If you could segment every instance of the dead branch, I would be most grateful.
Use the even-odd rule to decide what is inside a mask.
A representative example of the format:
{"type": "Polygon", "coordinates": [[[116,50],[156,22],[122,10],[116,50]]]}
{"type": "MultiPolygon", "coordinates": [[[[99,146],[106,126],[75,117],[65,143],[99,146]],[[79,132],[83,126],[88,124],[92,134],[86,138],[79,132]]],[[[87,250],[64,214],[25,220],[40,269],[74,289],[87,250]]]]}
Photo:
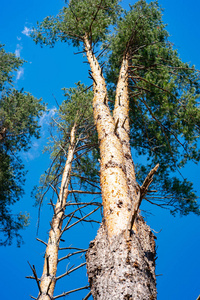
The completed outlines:
{"type": "Polygon", "coordinates": [[[54,297],[54,299],[57,299],[65,296],[71,293],[81,290],[85,289],[89,289],[89,286],[85,286],[85,287],[78,288],[70,291],[69,292],[65,292],[62,294],[54,297]]]}
{"type": "Polygon", "coordinates": [[[54,215],[56,214],[55,209],[55,203],[54,205],[52,199],[50,199],[50,203],[47,204],[50,205],[51,205],[53,209],[54,215]]]}
{"type": "Polygon", "coordinates": [[[137,214],[143,198],[144,196],[147,192],[148,188],[152,182],[153,181],[153,177],[157,170],[159,166],[159,164],[157,164],[149,173],[145,179],[141,187],[138,184],[139,191],[138,189],[137,198],[134,202],[131,211],[130,216],[128,222],[126,231],[126,235],[127,237],[131,235],[132,232],[132,228],[134,224],[137,214]]]}
{"type": "Polygon", "coordinates": [[[86,262],[83,263],[76,267],[70,270],[69,270],[63,274],[57,277],[56,276],[56,280],[58,280],[62,278],[75,271],[85,265],[86,265],[86,262]]]}
{"type": "Polygon", "coordinates": [[[70,253],[67,255],[59,259],[58,258],[58,262],[59,262],[72,256],[77,254],[86,252],[88,250],[86,249],[78,251],[71,253],[70,253]]]}
{"type": "MultiPolygon", "coordinates": [[[[91,295],[91,291],[82,299],[85,300],[89,299],[89,298],[92,294],[91,295]]],[[[197,300],[198,300],[198,299],[197,298],[197,300]]],[[[199,300],[200,300],[200,299],[199,298],[199,300]]]]}
{"type": "Polygon", "coordinates": [[[82,251],[86,249],[83,249],[75,247],[62,247],[64,248],[59,248],[59,250],[78,250],[82,251]]]}
{"type": "MultiPolygon", "coordinates": [[[[91,220],[93,219],[85,220],[86,219],[82,220],[83,222],[94,223],[100,224],[102,222],[95,220],[91,220]]],[[[75,219],[79,219],[80,221],[80,217],[74,216],[75,219]]]]}
{"type": "Polygon", "coordinates": [[[145,196],[151,183],[152,183],[154,174],[156,173],[159,167],[159,164],[157,164],[149,173],[146,177],[140,189],[141,193],[141,199],[145,196]]]}
{"type": "MultiPolygon", "coordinates": [[[[74,216],[75,212],[76,212],[88,206],[88,203],[87,203],[83,206],[79,207],[72,212],[67,215],[65,215],[64,219],[65,219],[73,214],[74,216]]],[[[77,205],[80,205],[78,202],[77,205]]]]}
{"type": "MultiPolygon", "coordinates": [[[[74,190],[69,190],[68,193],[72,193],[87,194],[101,194],[101,192],[94,192],[88,191],[74,190]]],[[[90,204],[89,202],[88,204],[90,204]]]]}
{"type": "Polygon", "coordinates": [[[78,221],[75,222],[65,229],[65,231],[69,229],[83,220],[93,213],[99,209],[99,207],[98,207],[91,212],[86,215],[78,220],[78,221]]]}
{"type": "Polygon", "coordinates": [[[66,230],[66,229],[68,226],[75,213],[75,211],[73,212],[72,213],[67,222],[65,226],[61,232],[58,238],[58,242],[62,236],[62,235],[66,230]]]}
{"type": "Polygon", "coordinates": [[[67,206],[74,205],[86,205],[86,204],[90,205],[94,205],[102,207],[102,203],[98,202],[80,202],[78,203],[74,202],[70,202],[72,203],[67,203],[67,206]]]}
{"type": "Polygon", "coordinates": [[[59,200],[59,195],[56,188],[50,183],[49,184],[52,189],[53,189],[56,194],[59,200]]]}
{"type": "Polygon", "coordinates": [[[42,243],[46,246],[49,245],[47,243],[42,240],[38,238],[36,238],[36,240],[42,243]]]}
{"type": "Polygon", "coordinates": [[[41,294],[40,281],[40,280],[37,275],[36,270],[34,264],[32,267],[31,265],[28,261],[28,263],[32,271],[34,276],[37,283],[38,289],[39,289],[39,293],[41,294]]]}

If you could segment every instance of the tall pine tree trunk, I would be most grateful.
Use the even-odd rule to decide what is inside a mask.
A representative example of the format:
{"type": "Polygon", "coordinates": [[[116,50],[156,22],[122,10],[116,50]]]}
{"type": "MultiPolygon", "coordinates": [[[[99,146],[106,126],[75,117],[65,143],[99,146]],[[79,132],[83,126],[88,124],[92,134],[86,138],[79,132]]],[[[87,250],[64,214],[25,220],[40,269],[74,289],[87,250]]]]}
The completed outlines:
{"type": "Polygon", "coordinates": [[[141,201],[142,191],[136,181],[133,161],[132,161],[129,138],[129,119],[128,112],[129,108],[128,97],[128,59],[125,55],[123,59],[116,91],[116,98],[114,111],[112,117],[107,103],[108,99],[105,81],[100,67],[96,58],[91,49],[90,44],[86,35],[85,40],[85,48],[88,60],[90,64],[93,81],[94,97],[93,105],[94,111],[94,118],[96,123],[100,147],[101,165],[100,176],[102,192],[102,198],[104,210],[104,219],[95,239],[90,245],[86,255],[88,275],[92,294],[94,299],[99,299],[103,300],[112,299],[131,299],[133,300],[156,299],[155,256],[155,247],[154,236],[138,212],[141,201]]]}

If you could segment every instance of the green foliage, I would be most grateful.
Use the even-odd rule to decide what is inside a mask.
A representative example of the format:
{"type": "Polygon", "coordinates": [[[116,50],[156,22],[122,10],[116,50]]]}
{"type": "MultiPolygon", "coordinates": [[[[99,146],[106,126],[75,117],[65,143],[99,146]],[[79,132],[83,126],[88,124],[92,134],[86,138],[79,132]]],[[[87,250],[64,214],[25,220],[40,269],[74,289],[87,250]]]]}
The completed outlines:
{"type": "Polygon", "coordinates": [[[42,101],[35,98],[30,94],[22,91],[18,91],[13,88],[13,81],[14,73],[23,63],[22,59],[17,58],[14,54],[5,52],[2,46],[0,46],[0,121],[0,231],[4,238],[0,240],[0,245],[10,245],[15,236],[18,247],[22,241],[22,239],[18,231],[28,225],[28,216],[23,214],[13,215],[10,208],[16,201],[19,201],[24,192],[23,187],[25,179],[25,175],[24,166],[19,156],[21,150],[27,151],[30,147],[30,142],[32,137],[39,138],[39,130],[38,119],[42,114],[45,109],[44,105],[40,103],[42,101]]]}
{"type": "Polygon", "coordinates": [[[16,57],[15,54],[10,53],[6,53],[3,47],[5,45],[0,44],[0,92],[5,88],[5,84],[12,84],[12,79],[14,75],[13,71],[17,71],[18,68],[23,64],[23,60],[20,60],[22,59],[16,57]]]}
{"type": "Polygon", "coordinates": [[[30,147],[30,141],[31,137],[39,138],[39,130],[38,119],[42,114],[44,110],[44,105],[40,103],[41,99],[39,100],[35,98],[29,93],[18,91],[14,89],[8,91],[5,97],[3,94],[0,100],[0,133],[4,131],[2,138],[4,147],[14,152],[23,150],[27,151],[30,147]]]}
{"type": "MultiPolygon", "coordinates": [[[[198,141],[200,133],[200,112],[197,100],[200,94],[199,74],[194,67],[182,62],[179,57],[177,52],[168,40],[169,35],[162,21],[162,11],[158,5],[157,1],[147,4],[145,0],[140,0],[120,19],[117,25],[115,35],[111,39],[109,65],[107,68],[107,79],[110,84],[111,90],[116,85],[121,61],[126,54],[129,58],[129,84],[130,106],[131,144],[137,154],[145,156],[146,160],[151,162],[145,170],[146,172],[158,163],[160,164],[158,172],[157,185],[159,188],[160,196],[166,195],[167,189],[167,202],[172,212],[180,211],[181,214],[187,214],[189,210],[199,214],[198,206],[196,201],[197,197],[193,190],[192,184],[186,180],[181,181],[176,178],[172,179],[169,171],[176,172],[190,160],[197,163],[200,159],[200,151],[198,148],[198,141]],[[182,203],[180,199],[184,199],[182,203]]],[[[144,171],[140,170],[144,177],[145,175],[144,171]]]]}
{"type": "Polygon", "coordinates": [[[118,4],[118,0],[70,0],[68,6],[64,7],[56,17],[46,17],[42,23],[37,26],[33,31],[31,35],[36,43],[53,46],[56,41],[60,40],[65,42],[71,39],[74,46],[79,46],[81,40],[82,42],[85,35],[87,35],[92,42],[96,43],[105,39],[105,37],[108,32],[108,27],[114,23],[120,11],[118,4]]]}
{"type": "Polygon", "coordinates": [[[198,101],[200,91],[199,74],[194,67],[182,62],[173,46],[169,41],[169,35],[162,20],[162,10],[159,6],[157,1],[153,1],[148,4],[145,0],[139,0],[127,11],[120,9],[117,1],[98,1],[94,0],[86,1],[72,1],[55,17],[47,17],[33,32],[33,39],[38,43],[53,46],[56,41],[60,40],[65,42],[71,40],[74,46],[79,46],[85,35],[89,37],[91,44],[101,42],[106,54],[103,58],[107,70],[106,77],[110,96],[114,98],[114,92],[117,82],[121,63],[125,55],[129,60],[129,85],[130,105],[131,145],[137,154],[145,157],[148,163],[147,168],[143,166],[138,174],[139,178],[144,175],[144,168],[146,173],[159,162],[159,175],[155,181],[158,185],[160,196],[165,195],[167,190],[168,203],[173,214],[178,211],[182,214],[186,214],[190,211],[200,214],[191,182],[184,179],[182,181],[172,176],[173,172],[177,174],[181,168],[189,161],[200,162],[200,152],[198,145],[200,122],[200,113],[198,101]],[[112,35],[109,36],[109,28],[113,28],[112,35]]]}

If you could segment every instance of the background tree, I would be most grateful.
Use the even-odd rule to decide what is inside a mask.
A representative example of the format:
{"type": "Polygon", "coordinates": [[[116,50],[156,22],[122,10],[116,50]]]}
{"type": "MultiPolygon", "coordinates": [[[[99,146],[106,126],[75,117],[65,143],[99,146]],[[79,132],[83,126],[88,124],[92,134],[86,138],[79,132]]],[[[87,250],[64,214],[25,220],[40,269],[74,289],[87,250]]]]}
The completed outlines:
{"type": "Polygon", "coordinates": [[[38,240],[46,245],[42,278],[38,278],[35,267],[31,266],[34,275],[27,277],[36,280],[39,290],[38,300],[52,298],[56,299],[84,289],[89,289],[88,285],[80,287],[64,292],[60,295],[54,296],[55,286],[57,281],[77,270],[86,264],[82,257],[86,250],[77,246],[75,247],[70,246],[71,241],[67,239],[68,247],[60,247],[60,242],[63,241],[64,233],[74,226],[84,222],[94,223],[99,221],[91,219],[91,215],[97,211],[101,206],[100,202],[94,201],[96,196],[91,197],[84,202],[81,200],[79,195],[100,195],[98,167],[98,160],[99,155],[92,110],[91,105],[93,94],[90,90],[82,84],[78,83],[76,88],[64,89],[66,98],[60,106],[56,117],[52,119],[51,137],[45,150],[51,153],[51,166],[41,178],[41,184],[36,190],[36,199],[40,209],[44,198],[50,197],[50,204],[53,209],[53,216],[50,225],[49,238],[47,243],[39,239],[38,240]],[[70,267],[62,274],[57,277],[57,272],[59,264],[73,256],[81,255],[81,263],[75,267],[70,267]],[[58,255],[62,252],[67,252],[67,255],[58,255]]]}
{"type": "Polygon", "coordinates": [[[11,53],[6,53],[1,44],[0,47],[0,188],[0,226],[1,236],[0,245],[10,245],[15,236],[19,246],[22,240],[19,230],[25,227],[28,223],[28,215],[20,213],[17,215],[13,215],[11,211],[10,206],[20,199],[23,194],[23,187],[26,173],[21,159],[19,155],[20,151],[27,151],[30,147],[31,139],[32,137],[39,138],[39,130],[38,119],[42,114],[45,108],[41,101],[35,98],[29,93],[16,90],[13,86],[13,80],[15,73],[23,63],[23,60],[22,60],[11,53]]]}
{"type": "MultiPolygon", "coordinates": [[[[199,210],[191,184],[185,180],[181,181],[177,178],[172,178],[170,172],[174,172],[189,160],[199,161],[199,152],[197,148],[197,140],[199,136],[199,111],[196,101],[199,95],[198,73],[193,69],[182,63],[168,41],[168,35],[162,22],[161,15],[157,2],[147,3],[141,0],[127,12],[123,12],[119,18],[120,9],[117,5],[117,1],[72,1],[60,12],[56,18],[48,17],[38,27],[33,34],[36,42],[53,45],[57,40],[66,41],[71,39],[74,46],[82,45],[91,68],[91,76],[93,80],[94,97],[93,101],[94,117],[97,129],[100,146],[101,164],[101,182],[104,211],[104,221],[95,240],[91,245],[87,254],[89,278],[94,299],[112,298],[121,299],[156,299],[155,260],[155,249],[154,238],[150,230],[139,214],[139,208],[142,200],[146,195],[153,176],[160,162],[160,170],[159,191],[162,196],[167,196],[173,212],[179,211],[185,215],[190,211],[199,214],[199,210]],[[103,42],[104,51],[108,47],[110,56],[110,69],[112,74],[108,72],[108,82],[113,82],[116,86],[115,104],[112,116],[108,103],[108,91],[101,67],[94,53],[94,47],[98,45],[103,42]],[[137,184],[135,174],[134,165],[131,158],[130,143],[140,154],[144,154],[154,167],[146,178],[141,186],[137,184]],[[107,35],[109,26],[116,21],[116,29],[112,37],[107,35]],[[135,118],[130,122],[128,113],[130,98],[131,102],[132,113],[135,118]],[[129,135],[129,126],[131,126],[131,135],[129,135]],[[119,74],[116,81],[115,73],[119,74]],[[105,40],[111,43],[106,44],[105,40]]],[[[144,167],[139,170],[139,176],[143,176],[144,167]]]]}

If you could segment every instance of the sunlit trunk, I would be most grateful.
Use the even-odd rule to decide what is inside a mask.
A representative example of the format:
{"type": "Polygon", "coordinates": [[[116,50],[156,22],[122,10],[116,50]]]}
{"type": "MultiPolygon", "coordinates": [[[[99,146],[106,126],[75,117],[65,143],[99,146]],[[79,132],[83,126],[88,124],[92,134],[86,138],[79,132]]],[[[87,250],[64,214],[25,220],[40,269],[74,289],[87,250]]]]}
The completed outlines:
{"type": "Polygon", "coordinates": [[[100,171],[103,206],[104,210],[104,219],[95,239],[91,243],[86,255],[88,276],[92,294],[94,299],[104,300],[113,299],[151,300],[156,299],[155,256],[155,249],[154,236],[142,217],[138,215],[138,209],[140,202],[140,188],[136,182],[134,166],[132,159],[131,153],[129,133],[129,107],[128,84],[128,59],[124,57],[121,68],[116,93],[115,107],[112,117],[107,102],[107,93],[105,81],[100,67],[90,47],[87,37],[85,37],[85,48],[91,69],[91,76],[93,80],[94,98],[93,104],[94,112],[94,117],[97,128],[100,147],[101,163],[101,173],[100,171]]]}
{"type": "Polygon", "coordinates": [[[117,235],[126,230],[131,209],[131,200],[129,195],[126,175],[125,168],[125,164],[121,141],[116,134],[116,125],[114,119],[111,115],[107,102],[107,93],[105,80],[102,74],[102,71],[97,60],[92,51],[89,43],[87,37],[85,37],[85,48],[92,73],[94,94],[93,106],[94,112],[94,119],[96,123],[100,148],[101,164],[100,177],[102,192],[102,196],[104,212],[104,217],[109,237],[117,235]]]}

